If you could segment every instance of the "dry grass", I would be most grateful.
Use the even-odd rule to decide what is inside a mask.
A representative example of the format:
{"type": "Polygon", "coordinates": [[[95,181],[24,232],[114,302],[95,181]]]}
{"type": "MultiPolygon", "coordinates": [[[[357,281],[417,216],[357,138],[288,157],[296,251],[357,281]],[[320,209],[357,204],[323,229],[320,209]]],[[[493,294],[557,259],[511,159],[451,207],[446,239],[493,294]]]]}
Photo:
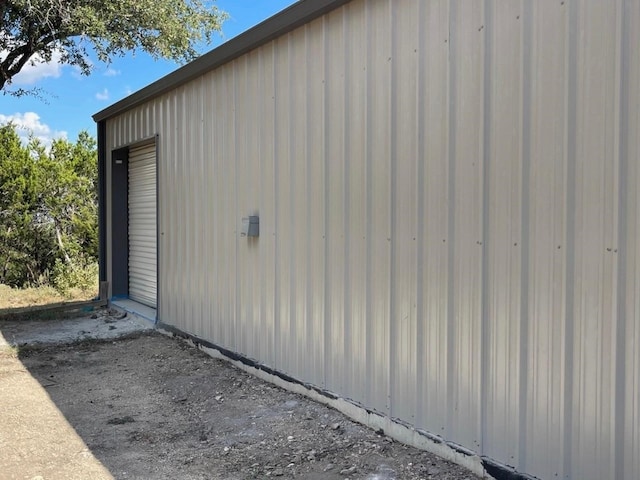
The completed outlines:
{"type": "Polygon", "coordinates": [[[93,290],[72,289],[67,295],[63,295],[52,287],[46,287],[17,289],[4,285],[0,284],[0,310],[23,307],[44,305],[70,301],[88,300],[94,298],[97,294],[97,287],[93,290]]]}
{"type": "Polygon", "coordinates": [[[19,349],[17,346],[11,345],[0,345],[0,359],[13,358],[18,358],[19,354],[19,349]]]}

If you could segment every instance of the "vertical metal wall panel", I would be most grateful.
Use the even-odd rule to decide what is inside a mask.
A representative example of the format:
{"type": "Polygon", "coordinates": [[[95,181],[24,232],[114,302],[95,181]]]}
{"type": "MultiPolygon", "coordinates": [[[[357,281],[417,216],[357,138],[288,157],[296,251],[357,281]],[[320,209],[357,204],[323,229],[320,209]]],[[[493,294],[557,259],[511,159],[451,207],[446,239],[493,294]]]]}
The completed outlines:
{"type": "Polygon", "coordinates": [[[539,478],[594,479],[639,477],[640,412],[640,218],[637,207],[640,178],[640,59],[635,48],[640,38],[640,0],[438,1],[355,0],[147,103],[107,120],[108,152],[158,134],[159,319],[306,381],[320,386],[539,478]],[[239,237],[242,216],[260,216],[260,238],[239,237]]]}
{"type": "MultiPolygon", "coordinates": [[[[177,271],[179,262],[175,248],[177,244],[172,238],[176,233],[175,228],[177,220],[175,196],[178,190],[172,186],[178,183],[177,172],[177,141],[168,142],[167,135],[159,134],[158,138],[161,148],[159,165],[159,175],[160,185],[158,194],[160,202],[159,223],[161,241],[159,247],[159,272],[161,288],[159,315],[178,316],[176,301],[169,301],[169,295],[162,295],[163,291],[176,293],[179,280],[177,271]]],[[[168,132],[175,136],[174,128],[176,124],[175,113],[175,92],[168,94],[163,104],[163,123],[161,132],[168,132]]]]}
{"type": "MultiPolygon", "coordinates": [[[[255,124],[255,115],[250,115],[247,108],[253,109],[253,95],[248,94],[249,83],[248,70],[249,56],[245,56],[233,61],[234,79],[233,85],[234,91],[233,107],[235,120],[234,124],[235,136],[235,182],[244,184],[243,194],[239,194],[236,188],[235,199],[238,207],[232,210],[239,213],[239,218],[233,219],[239,233],[242,217],[255,213],[248,210],[257,208],[256,202],[252,200],[255,193],[255,189],[249,165],[255,163],[255,157],[249,158],[252,143],[256,141],[255,124]]],[[[250,238],[239,238],[237,242],[237,250],[236,267],[237,271],[236,282],[237,293],[235,309],[237,313],[235,337],[235,350],[240,353],[247,353],[251,348],[251,338],[254,328],[252,314],[253,301],[252,294],[252,273],[248,270],[251,268],[253,251],[249,248],[250,238]]]]}
{"type": "Polygon", "coordinates": [[[618,360],[617,373],[618,382],[616,389],[618,396],[616,411],[618,418],[616,444],[617,462],[622,471],[618,473],[617,478],[632,478],[640,472],[640,383],[640,207],[640,119],[640,93],[637,87],[640,83],[640,60],[636,48],[640,41],[640,2],[625,2],[623,12],[623,33],[621,37],[623,45],[620,69],[629,73],[621,79],[620,106],[620,153],[621,225],[621,234],[619,249],[624,255],[620,257],[620,281],[618,337],[619,341],[617,346],[618,360]]]}
{"type": "Polygon", "coordinates": [[[201,296],[198,300],[200,304],[200,319],[203,338],[212,338],[212,323],[209,319],[214,318],[213,310],[214,297],[211,293],[215,291],[214,278],[215,280],[214,256],[209,253],[205,254],[201,252],[210,252],[213,248],[213,236],[215,228],[215,223],[211,206],[215,199],[212,187],[214,176],[214,165],[212,160],[213,144],[214,118],[209,113],[214,111],[212,89],[211,74],[205,74],[199,80],[200,84],[199,88],[200,92],[199,105],[200,124],[199,133],[202,137],[197,140],[201,165],[201,175],[198,181],[199,194],[197,199],[201,210],[198,227],[200,244],[198,252],[199,279],[201,296]]]}
{"type": "MultiPolygon", "coordinates": [[[[307,346],[307,351],[309,378],[317,385],[323,385],[325,378],[324,342],[317,339],[324,339],[325,309],[325,226],[324,211],[326,202],[325,175],[324,126],[325,64],[324,33],[326,24],[321,20],[307,26],[305,41],[306,58],[315,58],[315,62],[306,62],[306,111],[307,163],[306,180],[308,201],[305,215],[308,240],[308,251],[306,269],[310,278],[306,285],[307,304],[305,308],[305,313],[307,326],[305,342],[307,346]]],[[[345,332],[345,338],[351,338],[348,328],[345,332]]]]}
{"type": "Polygon", "coordinates": [[[276,40],[274,47],[274,85],[275,107],[274,123],[275,181],[274,190],[276,214],[275,223],[276,246],[275,267],[276,301],[275,317],[276,327],[275,347],[276,355],[275,367],[283,370],[296,361],[293,359],[294,347],[289,349],[289,345],[295,345],[297,339],[289,337],[293,313],[291,311],[291,256],[293,245],[292,239],[295,234],[291,224],[292,208],[290,192],[292,188],[290,142],[291,132],[291,82],[289,73],[290,51],[291,47],[289,34],[276,40]]]}
{"type": "Polygon", "coordinates": [[[417,153],[417,105],[416,101],[418,61],[418,30],[415,25],[419,4],[402,5],[392,1],[389,5],[391,48],[390,102],[391,106],[389,135],[391,143],[391,216],[390,335],[390,363],[391,416],[401,415],[412,423],[416,422],[418,401],[417,394],[417,293],[416,284],[417,264],[416,260],[418,219],[417,212],[417,189],[422,187],[415,183],[419,159],[417,153]],[[401,390],[404,395],[393,395],[401,390]]]}
{"type": "MultiPolygon", "coordinates": [[[[211,269],[209,273],[211,289],[208,294],[210,307],[209,327],[211,338],[224,338],[223,328],[226,323],[219,320],[227,315],[223,308],[229,303],[224,291],[228,283],[224,266],[227,255],[221,255],[222,239],[225,234],[225,210],[220,207],[223,189],[229,180],[223,177],[224,146],[223,127],[220,123],[225,120],[227,116],[217,115],[208,115],[211,119],[211,128],[208,132],[210,174],[207,178],[209,188],[203,215],[208,215],[207,223],[210,227],[210,232],[208,252],[209,265],[211,269]],[[218,135],[213,134],[218,131],[218,135]]],[[[219,77],[220,72],[216,72],[217,76],[214,83],[212,74],[208,74],[207,90],[212,99],[206,107],[210,107],[209,113],[222,110],[226,96],[223,92],[223,83],[219,77]]]]}
{"type": "Polygon", "coordinates": [[[520,392],[525,420],[519,439],[519,468],[545,478],[564,477],[565,448],[567,435],[564,419],[565,400],[566,328],[566,299],[565,294],[567,242],[566,238],[567,210],[567,166],[566,162],[567,142],[567,106],[568,6],[525,1],[522,19],[525,24],[523,72],[528,79],[528,90],[524,92],[527,100],[522,117],[528,119],[529,130],[523,131],[524,138],[528,138],[528,179],[523,179],[523,188],[527,192],[528,206],[524,205],[529,221],[523,225],[522,245],[524,258],[528,257],[529,273],[523,280],[529,287],[521,293],[526,297],[521,320],[528,335],[521,344],[525,354],[524,391],[520,392]]]}
{"type": "Polygon", "coordinates": [[[368,361],[367,384],[369,395],[366,401],[386,414],[390,414],[390,328],[391,226],[391,186],[392,176],[390,126],[391,112],[391,99],[390,82],[392,70],[391,55],[391,33],[390,0],[375,2],[366,2],[364,14],[367,18],[367,84],[366,101],[367,141],[366,160],[368,164],[367,181],[368,229],[367,256],[368,306],[367,357],[368,361]]]}
{"type": "MultiPolygon", "coordinates": [[[[242,216],[260,215],[259,196],[260,192],[259,161],[259,124],[264,120],[259,116],[254,114],[253,96],[258,92],[258,54],[254,52],[239,60],[241,64],[240,72],[242,80],[238,82],[238,108],[245,121],[244,126],[239,127],[246,139],[238,144],[237,164],[239,168],[237,175],[239,180],[246,179],[247,184],[246,193],[238,196],[238,209],[242,216]]],[[[258,352],[258,343],[262,337],[259,291],[260,265],[260,243],[254,239],[240,238],[238,250],[239,288],[238,296],[240,304],[238,320],[241,326],[239,333],[245,340],[240,352],[258,352]]]]}
{"type": "MultiPolygon", "coordinates": [[[[345,236],[344,255],[349,260],[344,272],[345,317],[349,323],[349,336],[345,335],[343,343],[348,360],[342,374],[334,377],[342,377],[342,384],[348,398],[357,398],[367,391],[367,366],[369,362],[367,347],[367,334],[369,327],[367,315],[367,220],[368,216],[367,199],[367,188],[368,168],[366,160],[366,110],[367,100],[366,19],[364,15],[348,14],[353,9],[363,9],[361,2],[355,2],[346,6],[344,11],[334,12],[326,21],[325,57],[327,61],[326,81],[331,90],[327,92],[325,124],[332,129],[333,136],[338,142],[328,142],[335,148],[326,160],[343,157],[344,183],[349,187],[344,189],[344,225],[349,228],[349,234],[345,236]],[[342,112],[339,123],[332,114],[335,108],[342,112]],[[339,44],[340,38],[344,43],[342,49],[339,44]],[[334,24],[336,37],[331,31],[334,24]]],[[[327,268],[333,263],[332,257],[327,257],[327,268]]],[[[328,207],[326,214],[327,218],[333,214],[328,207]]],[[[328,286],[334,282],[327,277],[328,286]]]]}
{"type": "Polygon", "coordinates": [[[449,306],[449,347],[451,381],[449,385],[449,426],[451,440],[477,450],[481,449],[481,420],[480,416],[482,367],[482,292],[483,218],[483,136],[484,122],[489,120],[484,114],[484,17],[484,4],[480,2],[469,3],[460,0],[451,2],[450,61],[453,65],[450,80],[451,95],[450,100],[450,149],[449,153],[451,190],[449,194],[451,231],[452,237],[448,239],[450,251],[449,306]]]}
{"type": "MultiPolygon", "coordinates": [[[[187,209],[194,212],[203,209],[203,188],[202,181],[204,177],[203,138],[202,122],[204,113],[202,106],[203,90],[202,77],[194,82],[194,88],[189,90],[187,98],[190,115],[188,115],[186,138],[192,146],[192,160],[193,168],[189,169],[189,184],[193,186],[189,190],[187,209]]],[[[201,211],[199,215],[188,215],[187,231],[190,235],[189,244],[189,256],[190,274],[187,283],[190,293],[188,300],[191,308],[190,314],[194,321],[193,330],[198,332],[198,336],[204,336],[206,332],[203,325],[202,308],[207,295],[204,289],[204,277],[203,264],[201,257],[204,250],[203,233],[201,211]]]]}
{"type": "Polygon", "coordinates": [[[345,232],[347,212],[345,194],[345,170],[349,164],[362,162],[362,158],[353,157],[347,160],[344,156],[344,146],[348,135],[347,126],[342,118],[346,97],[345,87],[347,83],[344,77],[347,70],[344,57],[346,53],[344,48],[346,32],[343,23],[333,14],[327,18],[323,40],[325,51],[325,119],[322,126],[325,130],[325,148],[326,196],[324,221],[326,234],[325,256],[326,254],[325,317],[326,324],[324,338],[325,346],[325,384],[326,388],[348,390],[350,387],[344,379],[344,371],[353,359],[346,348],[344,334],[346,309],[345,269],[348,261],[345,250],[345,232]]]}
{"type": "Polygon", "coordinates": [[[567,300],[573,303],[573,404],[570,412],[564,413],[572,416],[572,456],[571,475],[578,479],[593,476],[599,478],[614,478],[614,459],[611,455],[613,436],[612,414],[614,405],[613,330],[615,316],[616,244],[618,153],[615,148],[617,141],[614,135],[617,90],[615,68],[619,54],[616,43],[616,19],[621,2],[577,4],[577,29],[575,105],[575,159],[567,159],[576,163],[573,180],[575,191],[574,232],[575,236],[574,297],[567,300]]]}
{"type": "Polygon", "coordinates": [[[245,139],[240,130],[243,124],[244,119],[240,117],[237,108],[238,95],[236,85],[238,79],[237,62],[223,66],[225,103],[222,111],[229,113],[222,119],[225,135],[223,156],[219,159],[222,175],[225,182],[222,192],[222,203],[219,208],[224,209],[221,227],[221,237],[219,254],[226,256],[223,270],[228,283],[222,321],[224,328],[223,340],[225,345],[232,349],[237,350],[238,346],[238,313],[237,309],[238,287],[238,255],[237,248],[239,239],[238,228],[241,218],[237,207],[239,179],[237,177],[237,150],[238,142],[245,139]]]}
{"type": "Polygon", "coordinates": [[[193,333],[193,324],[189,309],[190,290],[186,284],[187,277],[190,273],[189,267],[187,263],[190,247],[187,242],[187,224],[189,212],[186,207],[186,199],[192,186],[189,182],[189,172],[190,164],[185,157],[185,148],[188,144],[186,124],[185,86],[178,88],[174,97],[175,107],[173,115],[175,154],[174,160],[176,163],[174,185],[185,185],[187,188],[172,188],[171,206],[175,209],[174,223],[167,229],[171,231],[168,241],[169,248],[175,250],[176,271],[175,269],[176,282],[174,286],[175,290],[169,293],[176,305],[176,314],[182,319],[184,328],[188,331],[193,333]]]}
{"type": "Polygon", "coordinates": [[[276,213],[275,196],[275,153],[274,133],[276,126],[274,121],[275,115],[275,100],[273,94],[275,90],[274,65],[274,44],[265,47],[260,55],[259,84],[258,96],[264,100],[260,108],[261,120],[259,125],[260,135],[259,153],[260,159],[260,183],[261,255],[260,259],[262,266],[261,275],[259,279],[262,295],[261,302],[262,326],[264,333],[260,341],[260,359],[271,365],[275,365],[275,314],[276,294],[274,278],[275,274],[275,256],[277,240],[275,226],[276,213]]]}
{"type": "Polygon", "coordinates": [[[209,315],[207,315],[209,293],[207,289],[207,282],[208,272],[201,253],[207,251],[208,239],[206,226],[207,222],[203,222],[206,194],[208,183],[207,170],[208,156],[205,149],[205,139],[208,135],[204,128],[206,111],[204,109],[207,85],[203,76],[198,80],[199,86],[197,91],[192,97],[197,113],[197,122],[194,126],[194,131],[192,139],[196,146],[198,161],[197,176],[194,183],[196,187],[193,201],[194,209],[201,209],[200,215],[194,217],[194,229],[196,233],[196,240],[194,244],[194,264],[197,269],[196,285],[194,289],[195,295],[194,301],[198,306],[196,314],[199,322],[198,329],[202,337],[208,336],[209,332],[208,323],[209,315]]]}
{"type": "Polygon", "coordinates": [[[522,368],[521,338],[527,334],[521,329],[522,291],[527,285],[527,279],[523,282],[522,268],[527,266],[527,259],[523,257],[522,231],[523,209],[528,209],[528,189],[524,159],[529,160],[529,151],[523,151],[523,108],[529,108],[523,75],[523,22],[531,22],[530,16],[523,19],[523,3],[508,0],[485,3],[484,41],[486,57],[484,95],[485,113],[483,159],[484,166],[483,219],[484,240],[483,273],[482,402],[482,419],[483,451],[491,457],[508,458],[510,464],[519,465],[519,445],[511,440],[511,436],[520,436],[520,422],[526,407],[520,400],[525,372],[522,368]]]}
{"type": "Polygon", "coordinates": [[[418,46],[419,82],[417,87],[418,157],[420,161],[416,178],[419,214],[417,219],[419,223],[417,263],[419,274],[417,278],[418,300],[418,352],[420,356],[417,382],[419,386],[418,395],[419,408],[417,425],[429,426],[432,432],[448,437],[450,433],[447,420],[450,406],[448,393],[451,380],[448,350],[449,340],[449,305],[448,300],[449,272],[448,264],[449,256],[449,193],[449,112],[450,96],[449,81],[450,69],[446,67],[449,61],[449,27],[450,5],[447,0],[430,2],[419,2],[418,16],[416,20],[420,33],[418,46]]]}
{"type": "MultiPolygon", "coordinates": [[[[353,387],[350,382],[358,363],[350,348],[352,321],[350,306],[353,301],[353,293],[348,282],[348,277],[353,267],[350,257],[350,222],[354,220],[349,210],[351,189],[350,179],[350,166],[363,164],[364,159],[361,155],[346,156],[346,151],[351,135],[346,119],[346,102],[352,99],[364,100],[364,91],[354,92],[353,87],[347,49],[357,47],[359,56],[363,54],[362,45],[354,45],[349,36],[362,34],[362,28],[353,32],[349,30],[342,12],[332,12],[325,20],[323,37],[325,68],[325,114],[324,118],[326,154],[325,163],[326,192],[325,213],[326,237],[326,290],[327,328],[325,338],[326,387],[330,389],[339,388],[351,394],[353,387]]],[[[359,370],[360,374],[365,375],[365,370],[359,370]]],[[[364,241],[359,245],[364,249],[364,241]]]]}
{"type": "Polygon", "coordinates": [[[291,206],[289,221],[292,229],[292,246],[291,250],[290,301],[291,320],[288,345],[293,357],[293,366],[292,373],[300,377],[306,377],[308,372],[306,304],[308,300],[306,286],[314,272],[307,271],[307,260],[309,253],[309,234],[306,217],[309,200],[307,173],[310,161],[307,145],[308,140],[306,126],[308,121],[307,110],[307,72],[304,66],[307,61],[306,50],[306,31],[308,27],[303,27],[289,34],[289,46],[288,73],[291,83],[287,101],[290,111],[289,164],[291,185],[289,202],[291,206]]]}

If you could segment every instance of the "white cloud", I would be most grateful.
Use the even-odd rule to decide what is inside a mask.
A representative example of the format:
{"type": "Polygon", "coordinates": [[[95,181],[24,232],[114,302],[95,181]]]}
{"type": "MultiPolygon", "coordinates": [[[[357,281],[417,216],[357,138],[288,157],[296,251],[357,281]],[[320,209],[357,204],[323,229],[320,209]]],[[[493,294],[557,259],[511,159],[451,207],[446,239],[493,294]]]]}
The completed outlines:
{"type": "Polygon", "coordinates": [[[53,139],[62,138],[67,138],[67,131],[52,130],[47,124],[42,123],[39,115],[34,112],[26,112],[22,113],[15,113],[11,115],[0,114],[0,126],[10,122],[13,123],[22,141],[26,143],[31,135],[39,139],[45,146],[49,147],[53,139]]]}
{"type": "Polygon", "coordinates": [[[109,67],[104,73],[105,76],[110,77],[117,76],[121,74],[121,71],[109,67]]]}
{"type": "Polygon", "coordinates": [[[101,92],[97,92],[95,96],[96,99],[101,101],[105,101],[109,99],[109,93],[107,88],[104,88],[101,92]]]}
{"type": "MultiPolygon", "coordinates": [[[[54,50],[51,61],[45,63],[39,55],[34,55],[27,63],[17,75],[13,77],[12,84],[18,86],[25,86],[35,84],[45,78],[58,78],[62,75],[61,53],[54,50]]],[[[0,58],[4,58],[7,52],[1,52],[0,58]]]]}

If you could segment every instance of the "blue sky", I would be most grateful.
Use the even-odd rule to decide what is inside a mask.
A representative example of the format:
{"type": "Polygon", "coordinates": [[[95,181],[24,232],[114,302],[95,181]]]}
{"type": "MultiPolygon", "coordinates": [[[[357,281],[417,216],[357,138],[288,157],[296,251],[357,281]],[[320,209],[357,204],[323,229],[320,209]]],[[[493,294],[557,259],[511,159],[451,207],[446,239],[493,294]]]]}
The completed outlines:
{"type": "MultiPolygon", "coordinates": [[[[91,116],[97,112],[178,68],[179,64],[165,60],[156,61],[141,51],[133,55],[114,59],[110,65],[94,62],[94,70],[90,76],[81,76],[75,68],[54,62],[26,68],[14,80],[13,87],[29,88],[36,87],[41,89],[43,98],[27,97],[18,98],[0,94],[0,125],[12,120],[18,127],[22,137],[27,138],[29,130],[47,145],[53,138],[64,137],[74,141],[80,131],[85,130],[95,136],[96,128],[91,116]]],[[[222,36],[215,36],[213,44],[201,47],[201,53],[207,52],[292,4],[296,0],[217,0],[216,5],[230,16],[223,26],[222,36]]]]}

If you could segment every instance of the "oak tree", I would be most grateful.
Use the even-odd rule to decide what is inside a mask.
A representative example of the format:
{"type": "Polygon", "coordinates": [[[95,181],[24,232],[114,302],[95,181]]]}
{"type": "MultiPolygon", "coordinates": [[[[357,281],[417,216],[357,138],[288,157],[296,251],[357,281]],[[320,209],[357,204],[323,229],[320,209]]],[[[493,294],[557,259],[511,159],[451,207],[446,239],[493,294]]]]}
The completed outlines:
{"type": "MultiPolygon", "coordinates": [[[[105,62],[131,51],[143,50],[155,58],[165,58],[182,62],[191,60],[197,56],[196,45],[204,41],[209,42],[213,34],[220,31],[227,14],[218,9],[210,0],[1,0],[0,5],[0,91],[7,93],[7,86],[28,62],[49,61],[55,56],[61,63],[77,66],[83,74],[89,74],[92,68],[89,54],[93,51],[99,60],[105,62]]],[[[11,93],[19,95],[26,92],[14,89],[11,93]]]]}

